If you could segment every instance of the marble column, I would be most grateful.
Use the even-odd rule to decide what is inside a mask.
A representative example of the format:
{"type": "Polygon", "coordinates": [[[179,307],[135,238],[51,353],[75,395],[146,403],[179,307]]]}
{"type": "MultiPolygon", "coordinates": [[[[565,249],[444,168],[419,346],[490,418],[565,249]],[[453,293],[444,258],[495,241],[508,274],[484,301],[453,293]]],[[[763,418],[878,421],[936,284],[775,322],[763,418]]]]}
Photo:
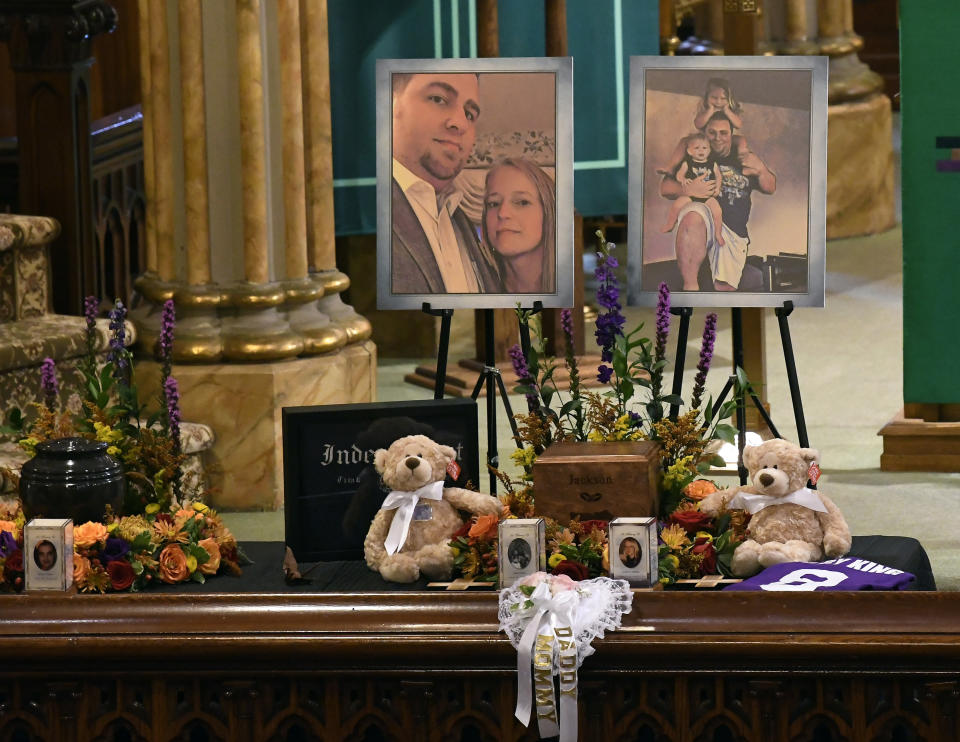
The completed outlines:
{"type": "MultiPolygon", "coordinates": [[[[156,198],[154,173],[155,165],[153,133],[153,120],[150,55],[150,37],[148,0],[139,0],[138,9],[139,52],[141,76],[141,101],[145,198],[148,203],[155,203],[156,198]]],[[[155,208],[145,209],[146,271],[153,274],[157,273],[157,253],[156,212],[155,208]]]]}
{"type": "Polygon", "coordinates": [[[179,13],[181,88],[184,143],[183,147],[186,236],[186,279],[189,286],[209,285],[211,279],[209,240],[209,230],[205,95],[205,75],[197,75],[196,70],[203,70],[202,23],[201,0],[179,0],[179,13]]]}
{"type": "MultiPolygon", "coordinates": [[[[156,348],[162,302],[172,297],[178,309],[173,370],[180,382],[185,416],[212,424],[215,432],[213,482],[221,507],[272,508],[282,503],[281,408],[286,405],[368,401],[374,397],[375,359],[370,323],[340,299],[350,279],[337,269],[335,256],[326,0],[144,0],[142,37],[149,42],[149,61],[143,79],[145,131],[151,134],[147,148],[148,206],[153,235],[146,273],[137,280],[137,289],[149,301],[134,314],[144,352],[156,348]]],[[[145,387],[158,379],[156,361],[140,363],[145,387]]]]}
{"type": "Polygon", "coordinates": [[[785,7],[785,26],[784,39],[781,48],[782,53],[790,55],[810,55],[819,54],[819,45],[809,39],[809,26],[806,0],[786,0],[785,7]]]}
{"type": "Polygon", "coordinates": [[[148,13],[141,17],[141,23],[146,23],[149,31],[150,87],[152,122],[154,166],[153,202],[147,207],[155,212],[156,270],[159,280],[165,282],[173,281],[175,275],[173,235],[174,231],[174,190],[171,149],[172,129],[170,114],[170,51],[168,22],[165,2],[147,2],[148,13]]]}

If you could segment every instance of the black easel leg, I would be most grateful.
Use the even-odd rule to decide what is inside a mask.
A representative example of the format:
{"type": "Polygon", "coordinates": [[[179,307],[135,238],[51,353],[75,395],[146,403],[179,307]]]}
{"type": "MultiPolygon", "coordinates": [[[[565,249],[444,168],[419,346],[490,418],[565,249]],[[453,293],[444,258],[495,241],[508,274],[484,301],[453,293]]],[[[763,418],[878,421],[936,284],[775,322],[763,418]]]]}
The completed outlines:
{"type": "MultiPolygon", "coordinates": [[[[671,313],[680,316],[680,322],[678,330],[672,390],[672,394],[679,396],[682,392],[682,385],[689,325],[692,312],[692,307],[683,307],[679,308],[671,308],[671,313]]],[[[669,410],[669,419],[676,420],[679,410],[679,404],[671,404],[669,410]]]]}
{"type": "Polygon", "coordinates": [[[518,449],[524,448],[518,439],[519,433],[503,378],[501,373],[496,373],[496,380],[504,406],[510,425],[513,437],[517,444],[518,449]]]}
{"type": "MultiPolygon", "coordinates": [[[[492,309],[484,309],[485,337],[485,366],[484,373],[486,377],[487,436],[487,459],[488,467],[499,468],[496,417],[496,390],[494,378],[498,372],[495,363],[495,346],[494,313],[492,309]]],[[[490,494],[496,495],[497,489],[497,479],[495,474],[490,470],[490,494]]]]}
{"type": "Polygon", "coordinates": [[[441,311],[441,325],[436,374],[434,399],[440,400],[444,398],[445,388],[445,382],[448,353],[451,322],[453,310],[446,309],[441,311]]]}
{"type": "Polygon", "coordinates": [[[809,441],[806,428],[795,361],[787,318],[794,308],[792,301],[786,301],[783,307],[775,310],[778,320],[782,342],[786,368],[798,434],[798,442],[801,447],[809,447],[809,441]]]}
{"type": "Polygon", "coordinates": [[[435,380],[434,399],[443,399],[445,391],[445,382],[449,343],[451,319],[453,313],[452,309],[434,310],[429,302],[423,302],[421,310],[428,315],[441,318],[441,329],[438,350],[435,380]]]}
{"type": "MultiPolygon", "coordinates": [[[[746,432],[746,419],[744,398],[742,394],[737,396],[736,419],[738,434],[738,473],[741,486],[746,484],[748,472],[743,462],[743,451],[745,446],[746,432]]],[[[740,308],[732,308],[732,330],[734,371],[743,368],[744,360],[742,319],[742,312],[740,308]]]]}

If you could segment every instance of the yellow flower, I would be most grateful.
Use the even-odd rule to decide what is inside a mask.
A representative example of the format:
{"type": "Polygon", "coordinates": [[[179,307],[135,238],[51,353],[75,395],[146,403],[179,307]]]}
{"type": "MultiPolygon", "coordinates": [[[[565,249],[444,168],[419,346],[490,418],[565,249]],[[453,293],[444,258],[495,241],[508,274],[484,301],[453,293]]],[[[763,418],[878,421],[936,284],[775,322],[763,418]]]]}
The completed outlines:
{"type": "Polygon", "coordinates": [[[549,567],[554,568],[561,562],[566,560],[566,557],[560,553],[552,554],[548,560],[549,567]]]}
{"type": "Polygon", "coordinates": [[[109,426],[101,422],[94,422],[94,426],[96,434],[96,440],[101,442],[114,443],[120,441],[123,437],[123,433],[113,429],[109,426]]]}
{"type": "Polygon", "coordinates": [[[669,549],[674,550],[679,549],[691,543],[684,530],[679,524],[673,524],[661,530],[660,538],[669,549]]]}
{"type": "Polygon", "coordinates": [[[186,557],[186,564],[188,569],[191,574],[196,570],[198,563],[196,557],[192,555],[186,557]]]}
{"type": "Polygon", "coordinates": [[[466,554],[463,562],[461,566],[461,570],[464,578],[469,579],[473,579],[476,575],[479,568],[479,561],[477,551],[471,548],[466,554]]]}
{"type": "Polygon", "coordinates": [[[107,454],[114,456],[120,455],[121,451],[117,446],[109,446],[107,449],[107,454]]]}
{"type": "Polygon", "coordinates": [[[145,513],[150,514],[155,514],[159,512],[160,508],[159,504],[155,503],[151,503],[145,506],[145,513]]]}
{"type": "Polygon", "coordinates": [[[115,521],[107,525],[107,531],[112,534],[116,532],[119,526],[119,522],[115,521]]]}
{"type": "Polygon", "coordinates": [[[685,456],[677,461],[669,467],[664,474],[663,479],[663,486],[667,489],[672,489],[690,476],[691,472],[692,456],[685,456]]]}
{"type": "Polygon", "coordinates": [[[198,501],[199,502],[194,502],[192,506],[195,511],[203,513],[209,510],[209,506],[203,503],[198,501]]]}
{"type": "Polygon", "coordinates": [[[454,557],[455,559],[461,552],[461,550],[457,547],[452,546],[450,547],[454,557]]]}
{"type": "Polygon", "coordinates": [[[679,566],[679,559],[676,555],[672,554],[668,554],[665,558],[665,560],[668,564],[672,570],[676,570],[679,566]]]}

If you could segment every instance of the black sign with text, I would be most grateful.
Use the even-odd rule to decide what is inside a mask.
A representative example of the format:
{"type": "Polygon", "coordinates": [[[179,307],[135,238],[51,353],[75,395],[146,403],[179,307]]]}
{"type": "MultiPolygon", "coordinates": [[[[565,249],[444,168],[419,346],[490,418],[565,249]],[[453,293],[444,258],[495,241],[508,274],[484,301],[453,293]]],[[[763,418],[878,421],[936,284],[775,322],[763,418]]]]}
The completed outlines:
{"type": "Polygon", "coordinates": [[[456,483],[461,485],[469,481],[476,485],[479,480],[478,425],[476,401],[472,398],[284,408],[282,412],[285,526],[285,541],[300,562],[362,559],[363,537],[386,492],[380,492],[373,464],[376,448],[388,447],[393,438],[415,433],[423,433],[456,450],[462,472],[456,483]]]}

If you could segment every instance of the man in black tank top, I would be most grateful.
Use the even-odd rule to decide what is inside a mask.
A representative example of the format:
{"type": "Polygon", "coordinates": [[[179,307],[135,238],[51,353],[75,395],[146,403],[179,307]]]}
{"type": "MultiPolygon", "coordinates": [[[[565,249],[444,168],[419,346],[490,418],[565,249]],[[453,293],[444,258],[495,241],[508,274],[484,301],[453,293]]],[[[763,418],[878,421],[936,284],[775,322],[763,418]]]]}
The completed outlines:
{"type": "Polygon", "coordinates": [[[776,177],[756,154],[749,151],[741,156],[733,150],[733,128],[728,118],[718,111],[708,121],[704,129],[721,172],[721,183],[706,182],[701,178],[680,182],[666,174],[661,183],[660,192],[663,197],[673,200],[682,195],[698,198],[715,197],[720,204],[723,217],[725,245],[719,245],[713,234],[712,222],[699,211],[683,212],[677,228],[675,245],[678,265],[684,282],[684,290],[697,290],[697,276],[702,262],[709,258],[714,287],[716,291],[758,290],[759,271],[749,268],[758,275],[743,275],[749,236],[747,228],[753,190],[772,195],[776,189],[776,177]]]}

